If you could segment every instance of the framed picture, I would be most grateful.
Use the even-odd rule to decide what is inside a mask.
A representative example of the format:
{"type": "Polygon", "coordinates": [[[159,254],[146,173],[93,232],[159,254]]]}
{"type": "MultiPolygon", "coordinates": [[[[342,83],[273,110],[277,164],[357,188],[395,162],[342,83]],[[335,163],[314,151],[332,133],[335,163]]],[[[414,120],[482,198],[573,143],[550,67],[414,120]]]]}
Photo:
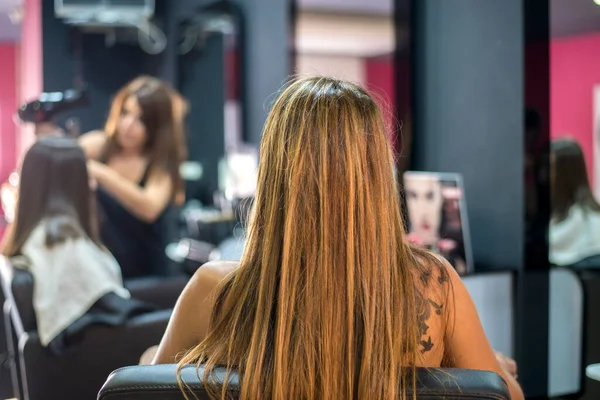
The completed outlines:
{"type": "Polygon", "coordinates": [[[468,225],[467,211],[462,178],[460,174],[406,171],[403,175],[404,181],[404,190],[409,226],[408,237],[411,242],[425,247],[445,257],[461,276],[474,271],[472,258],[471,243],[468,225]]]}

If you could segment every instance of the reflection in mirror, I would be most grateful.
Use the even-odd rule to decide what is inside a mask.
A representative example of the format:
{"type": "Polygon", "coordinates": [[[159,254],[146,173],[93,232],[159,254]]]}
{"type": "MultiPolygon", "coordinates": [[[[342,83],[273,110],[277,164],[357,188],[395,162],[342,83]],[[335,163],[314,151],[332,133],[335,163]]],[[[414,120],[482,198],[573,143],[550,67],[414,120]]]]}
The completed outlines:
{"type": "MultiPolygon", "coordinates": [[[[243,25],[243,12],[236,3],[231,1],[217,1],[199,9],[179,25],[181,34],[179,88],[184,95],[190,99],[193,106],[188,118],[190,158],[191,163],[201,164],[203,172],[201,182],[188,182],[188,197],[200,200],[205,203],[222,203],[225,183],[231,181],[229,174],[222,171],[231,171],[233,167],[222,168],[223,163],[228,163],[228,159],[238,154],[253,154],[257,151],[251,146],[244,143],[244,128],[243,85],[242,73],[244,54],[242,45],[243,25]]],[[[227,193],[236,192],[228,189],[227,193]]],[[[245,186],[253,184],[245,182],[245,186]]]]}
{"type": "MultiPolygon", "coordinates": [[[[597,315],[600,311],[600,301],[593,294],[600,283],[600,163],[600,41],[600,5],[594,0],[550,0],[550,119],[543,115],[537,120],[550,121],[550,187],[549,260],[553,267],[550,275],[549,396],[573,395],[579,399],[600,399],[600,382],[596,382],[590,373],[586,379],[586,368],[600,370],[600,366],[587,366],[600,360],[600,349],[597,345],[598,329],[597,315]]],[[[548,99],[527,97],[528,107],[544,111],[543,103],[548,99]]],[[[526,136],[530,152],[534,153],[536,143],[530,129],[534,124],[528,122],[526,136]]],[[[541,50],[532,42],[526,49],[526,55],[533,57],[541,50]]],[[[534,121],[529,111],[529,122],[534,121]]]]}
{"type": "Polygon", "coordinates": [[[244,235],[243,212],[244,198],[253,197],[256,185],[257,149],[245,141],[245,119],[243,70],[245,57],[243,48],[244,20],[242,10],[235,1],[217,1],[199,8],[180,23],[180,46],[178,87],[182,94],[190,100],[191,108],[187,119],[189,152],[189,161],[182,170],[188,178],[186,188],[187,202],[182,214],[184,222],[183,240],[172,244],[170,253],[173,259],[194,269],[205,261],[223,258],[236,259],[238,253],[226,250],[231,248],[221,243],[240,242],[244,235]]]}
{"type": "Polygon", "coordinates": [[[600,56],[596,56],[600,41],[600,6],[593,1],[585,0],[573,0],[568,2],[551,0],[551,34],[550,69],[551,73],[550,98],[551,104],[550,135],[552,139],[550,161],[552,194],[551,198],[550,245],[550,262],[555,265],[600,269],[600,207],[597,202],[600,191],[600,146],[598,142],[600,127],[600,56]]]}
{"type": "Polygon", "coordinates": [[[218,1],[203,8],[182,25],[182,41],[180,45],[180,51],[183,56],[195,51],[201,54],[203,49],[214,36],[218,36],[221,43],[224,68],[224,74],[223,87],[225,95],[224,107],[225,121],[224,137],[226,150],[233,150],[241,144],[242,135],[241,78],[241,17],[241,11],[232,1],[218,1]]]}

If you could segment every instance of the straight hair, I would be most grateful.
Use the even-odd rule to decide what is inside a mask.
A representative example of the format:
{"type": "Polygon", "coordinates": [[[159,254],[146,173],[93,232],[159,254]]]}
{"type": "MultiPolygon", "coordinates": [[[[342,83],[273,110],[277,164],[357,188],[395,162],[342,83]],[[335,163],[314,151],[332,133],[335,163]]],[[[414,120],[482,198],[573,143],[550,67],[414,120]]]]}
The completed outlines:
{"type": "Polygon", "coordinates": [[[71,239],[85,237],[100,245],[94,203],[94,198],[91,194],[86,164],[86,156],[76,140],[57,137],[40,137],[27,152],[23,162],[20,180],[18,203],[15,215],[14,230],[4,249],[4,255],[10,257],[20,254],[23,246],[33,231],[40,223],[44,223],[46,246],[51,247],[71,239]]]}
{"type": "MultiPolygon", "coordinates": [[[[216,300],[209,335],[180,360],[179,368],[191,363],[204,364],[203,379],[211,398],[228,398],[226,382],[221,388],[215,387],[213,374],[215,366],[225,366],[229,374],[235,367],[241,376],[240,399],[384,399],[416,397],[415,369],[422,356],[421,340],[430,306],[418,290],[418,282],[428,283],[432,266],[439,266],[441,275],[446,272],[440,261],[429,252],[411,246],[406,240],[393,168],[394,160],[380,109],[364,89],[348,82],[322,77],[299,79],[283,90],[268,116],[261,145],[256,196],[253,207],[246,246],[239,267],[215,290],[216,300]]],[[[180,379],[186,398],[190,389],[180,379]]]]}
{"type": "Polygon", "coordinates": [[[117,126],[122,113],[125,102],[131,97],[135,97],[141,110],[141,119],[146,131],[146,142],[143,150],[148,157],[149,167],[151,172],[157,169],[168,173],[172,182],[172,198],[184,190],[184,183],[179,171],[180,165],[187,158],[184,131],[184,120],[188,110],[188,104],[182,96],[164,82],[156,78],[148,76],[140,76],[127,84],[117,92],[113,100],[105,128],[108,138],[101,152],[100,161],[106,163],[121,150],[117,138],[117,126]]]}
{"type": "Polygon", "coordinates": [[[600,212],[600,206],[594,197],[590,185],[584,155],[582,150],[578,142],[570,138],[561,138],[553,141],[551,145],[552,165],[551,203],[552,211],[551,215],[555,222],[560,222],[566,219],[570,210],[574,205],[578,205],[586,210],[590,211],[600,212]]]}

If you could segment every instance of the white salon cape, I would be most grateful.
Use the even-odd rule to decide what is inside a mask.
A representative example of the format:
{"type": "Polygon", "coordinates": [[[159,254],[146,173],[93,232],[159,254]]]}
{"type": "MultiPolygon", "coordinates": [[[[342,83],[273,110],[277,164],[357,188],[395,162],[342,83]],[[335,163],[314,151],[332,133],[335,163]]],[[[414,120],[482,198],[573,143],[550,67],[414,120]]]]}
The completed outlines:
{"type": "Polygon", "coordinates": [[[560,266],[566,266],[574,264],[589,257],[600,255],[600,213],[576,205],[571,207],[565,220],[558,222],[551,221],[549,229],[549,260],[552,264],[560,266]]]}
{"type": "Polygon", "coordinates": [[[22,248],[21,262],[13,262],[14,267],[24,267],[33,275],[34,283],[33,305],[35,312],[39,337],[42,345],[46,346],[63,331],[88,311],[96,301],[106,294],[112,292],[124,298],[129,298],[130,294],[124,287],[119,265],[110,253],[101,249],[87,237],[71,239],[48,248],[45,244],[45,230],[42,222],[32,233],[22,248]]]}

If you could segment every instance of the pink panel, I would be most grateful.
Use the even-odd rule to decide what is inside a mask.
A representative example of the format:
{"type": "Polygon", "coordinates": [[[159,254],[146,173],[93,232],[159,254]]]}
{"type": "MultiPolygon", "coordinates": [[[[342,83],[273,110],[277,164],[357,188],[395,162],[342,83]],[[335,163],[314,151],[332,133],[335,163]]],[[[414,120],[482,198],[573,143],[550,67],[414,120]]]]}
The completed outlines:
{"type": "Polygon", "coordinates": [[[550,119],[550,134],[552,138],[568,135],[578,140],[585,154],[590,180],[594,181],[593,168],[593,86],[600,83],[600,34],[592,34],[553,40],[550,49],[551,80],[550,119]]]}
{"type": "Polygon", "coordinates": [[[16,164],[16,126],[13,121],[12,117],[15,111],[17,105],[16,80],[16,65],[17,49],[15,43],[0,43],[0,182],[4,182],[16,164]]]}
{"type": "MultiPolygon", "coordinates": [[[[388,118],[387,123],[396,129],[393,119],[395,106],[399,110],[398,122],[406,127],[410,125],[409,121],[411,110],[409,98],[406,93],[410,91],[409,83],[410,81],[410,72],[408,59],[401,62],[398,66],[397,71],[400,82],[405,83],[404,93],[399,93],[396,97],[394,62],[393,55],[388,56],[369,58],[365,60],[366,77],[365,82],[366,87],[380,99],[383,104],[382,107],[388,118]]],[[[400,151],[404,145],[400,143],[401,137],[394,132],[390,132],[390,140],[396,151],[400,151]]],[[[409,151],[405,147],[404,152],[409,151]]]]}
{"type": "MultiPolygon", "coordinates": [[[[41,0],[24,0],[24,17],[21,29],[21,41],[19,59],[19,88],[18,97],[20,103],[30,100],[39,96],[43,89],[42,60],[42,29],[41,6],[41,0]]],[[[33,141],[33,132],[32,128],[23,126],[19,135],[18,148],[19,155],[22,155],[33,141]]]]}

